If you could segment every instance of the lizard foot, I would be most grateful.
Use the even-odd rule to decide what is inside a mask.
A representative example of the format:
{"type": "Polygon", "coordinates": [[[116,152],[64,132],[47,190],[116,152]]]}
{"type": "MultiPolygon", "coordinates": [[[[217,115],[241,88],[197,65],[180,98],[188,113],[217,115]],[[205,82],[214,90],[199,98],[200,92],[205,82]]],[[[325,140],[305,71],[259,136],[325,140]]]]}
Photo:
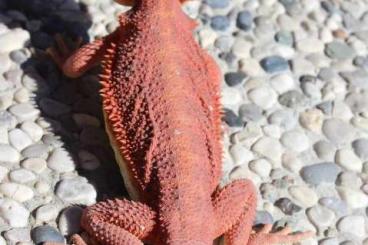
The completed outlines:
{"type": "Polygon", "coordinates": [[[80,47],[82,42],[82,38],[79,38],[75,41],[71,41],[71,45],[67,45],[69,44],[64,37],[60,34],[56,34],[55,37],[56,45],[55,47],[51,47],[46,50],[46,52],[58,66],[62,71],[63,66],[68,58],[80,47]]]}
{"type": "Polygon", "coordinates": [[[249,241],[247,245],[268,245],[284,243],[293,243],[305,239],[312,237],[314,233],[310,231],[300,233],[292,234],[290,227],[285,227],[279,231],[278,231],[271,233],[272,228],[272,224],[266,224],[260,231],[252,234],[249,241]]]}

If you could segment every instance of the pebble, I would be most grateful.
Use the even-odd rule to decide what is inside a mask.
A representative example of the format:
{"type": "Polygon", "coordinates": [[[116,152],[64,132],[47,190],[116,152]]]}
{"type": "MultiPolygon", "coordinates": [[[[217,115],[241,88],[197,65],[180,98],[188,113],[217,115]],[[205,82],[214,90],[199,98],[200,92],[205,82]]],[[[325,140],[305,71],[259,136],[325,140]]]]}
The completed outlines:
{"type": "Polygon", "coordinates": [[[310,188],[305,186],[293,186],[288,189],[288,190],[291,196],[304,207],[311,207],[315,205],[318,201],[318,197],[316,193],[310,188]]]}
{"type": "Polygon", "coordinates": [[[73,114],[73,119],[79,128],[83,128],[91,126],[94,127],[100,127],[101,123],[100,122],[97,118],[87,114],[77,113],[73,114]]]}
{"type": "Polygon", "coordinates": [[[28,220],[30,213],[23,205],[13,200],[6,198],[2,199],[0,199],[0,217],[4,219],[9,225],[15,228],[20,227],[24,227],[28,225],[28,220]]]}
{"type": "Polygon", "coordinates": [[[27,169],[39,174],[40,173],[41,173],[47,168],[47,164],[45,160],[41,158],[27,158],[29,159],[25,159],[21,164],[23,168],[27,169]]]}
{"type": "Polygon", "coordinates": [[[299,172],[303,165],[303,164],[300,159],[298,159],[296,155],[293,153],[287,152],[282,155],[282,163],[283,167],[284,167],[288,170],[292,172],[297,173],[299,172]]]}
{"type": "Polygon", "coordinates": [[[312,53],[323,52],[324,48],[324,43],[320,40],[316,38],[307,38],[305,39],[299,40],[296,44],[297,49],[305,53],[312,53]]]}
{"type": "Polygon", "coordinates": [[[54,204],[46,204],[46,205],[39,206],[35,212],[35,217],[37,222],[46,222],[51,221],[56,219],[59,213],[59,208],[54,204]]]}
{"type": "Polygon", "coordinates": [[[49,150],[49,149],[46,145],[42,144],[34,144],[26,148],[22,151],[22,155],[26,158],[47,158],[49,150]]]}
{"type": "Polygon", "coordinates": [[[243,72],[249,76],[258,76],[264,72],[258,61],[252,58],[244,58],[239,61],[239,66],[242,72],[243,72]]]}
{"type": "Polygon", "coordinates": [[[316,142],[313,147],[317,155],[320,159],[328,161],[334,159],[336,149],[334,145],[327,141],[322,140],[317,142],[316,142]]]}
{"type": "Polygon", "coordinates": [[[308,149],[309,147],[309,140],[307,136],[301,131],[295,130],[291,131],[288,131],[284,133],[283,134],[281,137],[281,143],[287,148],[293,151],[298,152],[302,152],[308,149]]]}
{"type": "Polygon", "coordinates": [[[364,160],[368,160],[368,138],[361,138],[357,139],[352,142],[352,146],[356,155],[359,156],[360,159],[364,160]]]}
{"type": "Polygon", "coordinates": [[[29,135],[34,142],[36,142],[40,140],[43,134],[43,129],[37,124],[31,121],[25,121],[27,122],[23,122],[21,126],[21,129],[29,135]]]}
{"type": "Polygon", "coordinates": [[[292,215],[301,211],[302,209],[301,207],[295,204],[288,198],[281,198],[275,202],[275,206],[276,206],[284,213],[288,215],[292,215]]]}
{"type": "Polygon", "coordinates": [[[0,162],[5,162],[14,163],[18,162],[20,158],[20,154],[12,147],[8,145],[4,144],[0,144],[0,162]]]}
{"type": "Polygon", "coordinates": [[[288,130],[292,129],[296,126],[297,122],[296,117],[297,119],[297,115],[294,111],[288,110],[277,110],[271,114],[268,119],[269,123],[274,124],[275,124],[286,130],[288,130]]]}
{"type": "Polygon", "coordinates": [[[4,194],[6,196],[15,200],[15,201],[22,202],[28,201],[34,197],[34,193],[32,189],[29,187],[28,186],[16,183],[1,183],[0,186],[0,193],[4,194]]]}
{"type": "Polygon", "coordinates": [[[9,111],[21,122],[28,120],[32,120],[36,118],[39,115],[40,111],[30,104],[26,103],[21,103],[23,104],[17,104],[10,107],[9,111]]]}
{"type": "Polygon", "coordinates": [[[295,90],[291,90],[284,93],[279,96],[278,100],[280,104],[286,107],[293,108],[295,108],[303,106],[305,102],[305,98],[301,92],[295,90]]]}
{"type": "Polygon", "coordinates": [[[332,211],[325,207],[317,205],[311,208],[307,211],[307,215],[311,222],[317,227],[327,227],[333,224],[334,218],[335,220],[335,215],[332,211]]]}
{"type": "Polygon", "coordinates": [[[253,18],[252,13],[246,10],[239,12],[237,17],[236,22],[237,27],[241,29],[241,30],[248,31],[252,28],[253,20],[253,18]]]}
{"type": "Polygon", "coordinates": [[[348,171],[346,172],[342,172],[338,177],[337,182],[336,184],[340,186],[345,186],[347,187],[359,189],[362,185],[362,181],[358,174],[353,172],[348,171]]]}
{"type": "Polygon", "coordinates": [[[254,104],[244,104],[239,107],[239,117],[244,121],[252,121],[256,122],[262,119],[263,115],[263,113],[262,109],[258,106],[254,104]]]}
{"type": "Polygon", "coordinates": [[[266,110],[267,109],[271,108],[276,102],[277,96],[276,94],[270,87],[266,86],[260,86],[262,87],[258,87],[249,91],[248,94],[249,99],[255,104],[261,108],[266,110]]]}
{"type": "Polygon", "coordinates": [[[282,31],[277,32],[275,36],[275,39],[278,43],[289,46],[292,46],[294,41],[293,38],[293,36],[291,32],[282,30],[282,31]]]}
{"type": "Polygon", "coordinates": [[[10,129],[14,128],[17,123],[16,118],[8,112],[6,111],[0,111],[0,127],[3,128],[10,129]]]}
{"type": "Polygon", "coordinates": [[[211,7],[215,9],[227,8],[226,7],[230,5],[230,0],[206,0],[205,3],[209,5],[211,7]]]}
{"type": "Polygon", "coordinates": [[[336,188],[340,195],[341,199],[345,201],[348,205],[349,207],[353,209],[364,208],[368,206],[368,196],[359,190],[357,190],[347,187],[340,187],[336,188]]]}
{"type": "Polygon", "coordinates": [[[43,181],[39,181],[37,182],[36,182],[34,186],[36,191],[41,194],[45,194],[45,193],[49,192],[50,188],[49,184],[43,181]]]}
{"type": "Polygon", "coordinates": [[[352,150],[348,149],[341,149],[336,152],[335,161],[337,163],[343,167],[344,168],[348,170],[357,172],[361,172],[363,164],[361,160],[359,158],[352,150]]]}
{"type": "Polygon", "coordinates": [[[31,240],[30,236],[30,232],[29,228],[14,228],[9,230],[4,233],[4,237],[9,241],[13,243],[26,242],[30,241],[31,240]]]}
{"type": "Polygon", "coordinates": [[[210,24],[213,29],[217,31],[223,31],[227,30],[230,26],[230,22],[228,18],[226,16],[218,15],[217,16],[213,16],[211,19],[211,24],[210,24]]]}
{"type": "Polygon", "coordinates": [[[341,75],[349,84],[358,88],[364,89],[368,89],[368,85],[366,81],[368,80],[368,72],[365,70],[361,69],[350,72],[342,72],[341,75]]]}
{"type": "Polygon", "coordinates": [[[25,184],[33,181],[36,179],[36,175],[30,171],[25,169],[15,169],[17,170],[13,170],[9,173],[9,177],[11,181],[16,182],[21,184],[25,184]]]}
{"type": "Polygon", "coordinates": [[[285,71],[289,69],[289,65],[287,60],[280,56],[270,56],[261,60],[260,63],[263,69],[268,73],[275,73],[285,71]]]}
{"type": "Polygon", "coordinates": [[[316,164],[304,167],[301,169],[301,176],[307,183],[315,185],[318,185],[322,183],[334,183],[336,180],[337,176],[341,170],[340,169],[335,163],[329,162],[325,162],[317,164],[316,164]]]}
{"type": "Polygon", "coordinates": [[[256,216],[254,223],[255,227],[256,225],[267,224],[273,224],[274,222],[272,215],[269,212],[265,211],[257,211],[256,216]]]}
{"type": "Polygon", "coordinates": [[[337,223],[337,227],[340,232],[347,233],[351,234],[361,239],[365,237],[366,232],[365,231],[366,222],[363,216],[351,215],[349,216],[344,217],[337,223]]]}
{"type": "Polygon", "coordinates": [[[14,99],[19,103],[23,103],[28,102],[30,97],[28,92],[27,89],[23,88],[20,88],[20,89],[16,91],[14,95],[14,99]]]}
{"type": "Polygon", "coordinates": [[[61,148],[56,148],[50,155],[47,161],[47,166],[51,169],[60,173],[69,172],[73,171],[75,169],[75,165],[73,160],[67,151],[61,148]]]}
{"type": "Polygon", "coordinates": [[[88,183],[86,179],[81,177],[75,177],[77,178],[67,179],[61,180],[58,185],[55,192],[57,196],[67,203],[76,204],[81,204],[90,205],[95,203],[97,194],[96,191],[92,185],[88,183]]]}
{"type": "Polygon", "coordinates": [[[87,170],[93,170],[97,169],[100,165],[100,161],[99,160],[96,156],[89,152],[84,150],[82,150],[78,152],[78,156],[80,161],[81,168],[87,170]]]}
{"type": "Polygon", "coordinates": [[[19,28],[15,28],[17,29],[12,29],[12,30],[5,33],[0,34],[0,43],[2,43],[1,47],[0,48],[0,53],[5,53],[20,49],[24,47],[26,43],[30,40],[30,36],[29,32],[26,31],[19,28]]]}
{"type": "Polygon", "coordinates": [[[231,110],[225,108],[224,111],[223,120],[231,127],[242,127],[243,125],[243,121],[231,110]]]}
{"type": "Polygon", "coordinates": [[[240,72],[230,72],[225,74],[225,82],[226,82],[228,86],[233,87],[239,85],[245,80],[246,76],[244,73],[240,72]]]}
{"type": "Polygon", "coordinates": [[[45,114],[51,117],[58,117],[65,114],[69,113],[71,109],[70,107],[57,101],[47,98],[42,98],[39,103],[40,107],[45,114]]]}
{"type": "Polygon", "coordinates": [[[288,91],[293,89],[295,85],[294,82],[293,78],[288,74],[279,74],[274,76],[273,76],[270,81],[270,83],[272,87],[277,93],[282,94],[288,91]]]}
{"type": "Polygon", "coordinates": [[[252,147],[252,150],[259,154],[272,160],[277,162],[280,161],[282,153],[282,147],[278,140],[268,137],[263,137],[257,141],[252,147]]]}
{"type": "Polygon", "coordinates": [[[324,121],[322,128],[322,130],[325,136],[332,142],[337,144],[348,143],[352,141],[355,135],[355,129],[349,124],[339,119],[333,118],[332,119],[328,119],[324,121]],[[338,134],[335,132],[339,132],[338,134]]]}
{"type": "Polygon", "coordinates": [[[80,224],[80,220],[82,215],[83,209],[80,207],[76,206],[72,206],[64,210],[61,214],[59,219],[58,226],[60,230],[63,235],[70,235],[74,234],[79,233],[81,229],[80,224]]]}
{"type": "Polygon", "coordinates": [[[4,178],[8,175],[9,169],[5,167],[1,166],[0,167],[0,182],[2,182],[4,178]]]}
{"type": "Polygon", "coordinates": [[[355,52],[353,48],[342,42],[338,41],[334,41],[332,42],[327,44],[325,49],[326,55],[333,59],[346,59],[353,58],[355,54],[355,52]]]}
{"type": "Polygon", "coordinates": [[[280,127],[276,125],[270,124],[271,125],[267,125],[263,126],[263,131],[265,135],[270,137],[275,138],[277,139],[281,137],[281,129],[280,127]]]}
{"type": "Polygon", "coordinates": [[[14,129],[9,132],[9,142],[16,150],[20,151],[32,144],[32,140],[31,139],[25,132],[20,129],[14,129]]]}
{"type": "Polygon", "coordinates": [[[348,207],[345,201],[342,200],[336,197],[324,197],[319,200],[319,202],[320,204],[332,210],[338,217],[345,216],[348,212],[348,207]]]}
{"type": "Polygon", "coordinates": [[[300,113],[299,121],[301,125],[302,126],[306,129],[316,132],[320,132],[321,128],[322,128],[323,120],[324,119],[323,114],[321,111],[322,110],[314,109],[308,109],[300,113]]]}
{"type": "Polygon", "coordinates": [[[251,161],[249,164],[249,168],[257,174],[262,177],[268,177],[272,169],[272,164],[271,166],[270,162],[265,159],[256,159],[258,160],[251,161]]]}
{"type": "Polygon", "coordinates": [[[32,239],[35,244],[40,244],[44,242],[52,242],[64,244],[65,240],[63,236],[54,228],[48,225],[42,225],[44,226],[39,226],[33,229],[31,233],[31,235],[32,239]]]}

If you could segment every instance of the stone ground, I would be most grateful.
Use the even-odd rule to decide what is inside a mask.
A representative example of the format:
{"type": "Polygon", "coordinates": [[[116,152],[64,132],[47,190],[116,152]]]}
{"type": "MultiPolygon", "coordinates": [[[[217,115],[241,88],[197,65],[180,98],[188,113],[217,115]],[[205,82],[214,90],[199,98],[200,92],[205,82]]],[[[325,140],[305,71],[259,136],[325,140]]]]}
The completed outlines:
{"type": "MultiPolygon", "coordinates": [[[[315,230],[318,236],[300,244],[347,245],[368,244],[368,49],[368,0],[207,0],[185,4],[186,11],[201,23],[195,34],[201,45],[215,57],[224,74],[222,86],[223,104],[225,109],[224,124],[225,151],[223,184],[237,178],[249,178],[257,185],[259,193],[258,213],[256,223],[275,223],[276,228],[287,223],[295,230],[315,230]]],[[[42,51],[53,43],[53,34],[63,32],[72,37],[81,36],[86,40],[105,35],[116,27],[116,15],[126,9],[106,0],[0,0],[0,232],[0,244],[36,244],[46,240],[63,241],[65,236],[79,231],[79,219],[83,206],[108,197],[127,196],[103,128],[96,70],[75,81],[63,77],[42,51]]]]}

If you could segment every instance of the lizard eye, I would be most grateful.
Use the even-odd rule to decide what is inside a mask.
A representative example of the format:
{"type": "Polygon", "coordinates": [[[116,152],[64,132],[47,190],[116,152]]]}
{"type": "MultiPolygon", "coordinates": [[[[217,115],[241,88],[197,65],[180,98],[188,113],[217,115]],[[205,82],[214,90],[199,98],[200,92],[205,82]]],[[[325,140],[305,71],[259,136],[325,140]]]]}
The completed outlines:
{"type": "Polygon", "coordinates": [[[119,4],[120,4],[128,6],[133,6],[134,2],[134,0],[113,0],[119,4]]]}

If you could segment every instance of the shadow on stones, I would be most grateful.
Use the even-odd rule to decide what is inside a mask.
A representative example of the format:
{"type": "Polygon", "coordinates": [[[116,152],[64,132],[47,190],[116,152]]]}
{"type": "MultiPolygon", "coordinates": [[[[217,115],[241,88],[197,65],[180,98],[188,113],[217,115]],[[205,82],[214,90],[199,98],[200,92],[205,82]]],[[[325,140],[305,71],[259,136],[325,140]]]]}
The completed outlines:
{"type": "MultiPolygon", "coordinates": [[[[69,79],[62,75],[53,62],[45,55],[44,50],[53,45],[55,33],[62,33],[71,38],[82,37],[85,43],[89,41],[87,32],[92,23],[85,6],[72,0],[2,0],[0,4],[0,23],[4,24],[9,28],[21,28],[30,32],[31,40],[28,46],[33,53],[29,56],[24,56],[24,60],[20,60],[20,66],[23,73],[20,77],[11,77],[11,73],[6,79],[16,83],[19,88],[26,78],[30,84],[34,83],[37,88],[32,94],[34,103],[41,110],[41,115],[50,125],[49,134],[57,136],[76,161],[78,174],[87,178],[95,187],[98,193],[98,200],[112,197],[127,196],[121,176],[104,129],[100,98],[98,93],[99,85],[97,76],[98,68],[77,79],[69,79]],[[81,150],[85,150],[97,156],[101,163],[100,167],[94,170],[82,169],[78,155],[81,150]],[[93,125],[80,127],[72,117],[76,114],[89,115],[99,119],[100,125],[94,127],[92,121],[85,123],[93,125]]],[[[43,144],[47,140],[44,135],[43,144]]]]}

